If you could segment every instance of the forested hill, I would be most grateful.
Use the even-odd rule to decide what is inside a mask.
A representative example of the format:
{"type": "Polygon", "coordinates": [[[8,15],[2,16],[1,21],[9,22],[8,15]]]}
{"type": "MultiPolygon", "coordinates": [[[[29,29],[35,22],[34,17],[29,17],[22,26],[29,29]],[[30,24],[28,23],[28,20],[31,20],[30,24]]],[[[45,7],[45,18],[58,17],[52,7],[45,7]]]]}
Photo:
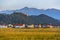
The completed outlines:
{"type": "Polygon", "coordinates": [[[50,24],[59,25],[60,24],[60,20],[59,22],[58,20],[51,17],[47,15],[43,14],[37,15],[39,16],[33,16],[35,15],[31,16],[30,16],[26,14],[19,12],[15,12],[11,14],[0,14],[0,24],[21,24],[19,23],[24,24],[50,24]]]}

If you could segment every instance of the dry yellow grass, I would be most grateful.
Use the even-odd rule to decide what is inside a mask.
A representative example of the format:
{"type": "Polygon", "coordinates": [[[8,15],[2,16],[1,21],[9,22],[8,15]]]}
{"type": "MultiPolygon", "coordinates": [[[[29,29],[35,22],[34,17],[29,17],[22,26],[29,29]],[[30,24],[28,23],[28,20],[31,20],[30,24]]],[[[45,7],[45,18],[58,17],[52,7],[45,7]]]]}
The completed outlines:
{"type": "Polygon", "coordinates": [[[31,29],[21,29],[9,28],[5,28],[7,29],[2,28],[1,30],[0,28],[0,40],[60,40],[60,28],[37,28],[33,29],[35,28],[31,29]]]}

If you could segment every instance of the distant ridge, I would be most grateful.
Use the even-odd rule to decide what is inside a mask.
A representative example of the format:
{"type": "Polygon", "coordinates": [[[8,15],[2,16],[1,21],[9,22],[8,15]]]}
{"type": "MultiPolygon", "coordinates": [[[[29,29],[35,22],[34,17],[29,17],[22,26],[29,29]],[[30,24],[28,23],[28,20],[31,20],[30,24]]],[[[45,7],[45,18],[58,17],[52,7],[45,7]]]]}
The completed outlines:
{"type": "Polygon", "coordinates": [[[0,15],[1,13],[12,14],[14,12],[20,12],[30,15],[36,15],[37,16],[41,14],[45,14],[52,17],[60,20],[60,18],[57,17],[60,17],[60,10],[52,8],[53,9],[45,9],[47,10],[41,9],[33,8],[23,7],[25,8],[14,10],[12,10],[0,11],[0,15]]]}

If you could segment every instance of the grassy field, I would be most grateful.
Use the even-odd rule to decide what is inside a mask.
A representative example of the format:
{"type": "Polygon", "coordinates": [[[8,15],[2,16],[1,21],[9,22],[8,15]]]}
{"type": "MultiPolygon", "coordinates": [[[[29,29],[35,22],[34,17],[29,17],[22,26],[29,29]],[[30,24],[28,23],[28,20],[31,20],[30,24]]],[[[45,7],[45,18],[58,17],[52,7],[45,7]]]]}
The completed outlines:
{"type": "Polygon", "coordinates": [[[3,29],[5,28],[1,28],[0,31],[0,40],[60,40],[60,28],[41,28],[29,29],[19,29],[9,28],[3,29]]]}

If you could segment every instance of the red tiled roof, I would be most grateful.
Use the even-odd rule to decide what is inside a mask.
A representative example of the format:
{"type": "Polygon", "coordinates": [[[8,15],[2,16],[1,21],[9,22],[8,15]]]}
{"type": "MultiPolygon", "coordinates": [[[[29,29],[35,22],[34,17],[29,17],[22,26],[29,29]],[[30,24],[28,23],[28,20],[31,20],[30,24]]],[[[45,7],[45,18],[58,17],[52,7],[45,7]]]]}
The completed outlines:
{"type": "Polygon", "coordinates": [[[14,24],[14,26],[23,26],[23,24],[14,24]]]}

